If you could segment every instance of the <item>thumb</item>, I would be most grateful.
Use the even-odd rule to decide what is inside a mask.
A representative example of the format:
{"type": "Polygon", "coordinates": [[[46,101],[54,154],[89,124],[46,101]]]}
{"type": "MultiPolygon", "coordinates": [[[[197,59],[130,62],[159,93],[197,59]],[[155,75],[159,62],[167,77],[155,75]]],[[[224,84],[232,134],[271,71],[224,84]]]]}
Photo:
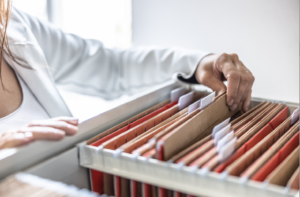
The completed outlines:
{"type": "Polygon", "coordinates": [[[212,73],[208,72],[203,72],[200,77],[200,81],[199,79],[200,84],[202,84],[210,88],[214,91],[216,91],[216,96],[220,95],[225,92],[226,92],[226,85],[212,73]]]}

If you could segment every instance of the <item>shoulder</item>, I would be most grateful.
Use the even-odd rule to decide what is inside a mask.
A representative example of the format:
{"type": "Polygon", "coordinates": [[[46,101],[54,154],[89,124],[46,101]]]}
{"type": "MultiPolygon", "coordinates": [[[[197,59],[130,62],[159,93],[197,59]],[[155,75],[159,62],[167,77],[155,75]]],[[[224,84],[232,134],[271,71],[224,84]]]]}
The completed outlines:
{"type": "Polygon", "coordinates": [[[12,22],[16,22],[29,24],[29,21],[27,20],[31,20],[30,19],[29,15],[24,12],[23,12],[19,10],[14,7],[12,7],[10,19],[10,23],[12,22]]]}
{"type": "Polygon", "coordinates": [[[43,29],[43,27],[49,27],[53,28],[51,24],[48,22],[40,19],[36,17],[22,11],[14,7],[12,7],[11,14],[10,22],[16,22],[25,26],[29,27],[30,30],[34,31],[38,31],[43,29]]]}
{"type": "Polygon", "coordinates": [[[25,33],[29,31],[33,31],[37,25],[37,19],[36,19],[28,14],[17,9],[13,7],[12,7],[10,19],[8,25],[8,35],[13,32],[14,35],[17,32],[21,32],[25,33]],[[9,31],[10,30],[12,31],[9,31]]]}

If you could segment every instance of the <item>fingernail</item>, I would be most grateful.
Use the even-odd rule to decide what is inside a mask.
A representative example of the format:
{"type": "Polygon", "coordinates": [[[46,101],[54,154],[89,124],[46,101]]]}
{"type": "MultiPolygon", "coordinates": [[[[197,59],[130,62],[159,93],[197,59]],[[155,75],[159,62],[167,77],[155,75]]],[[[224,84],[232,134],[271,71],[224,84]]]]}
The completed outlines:
{"type": "Polygon", "coordinates": [[[65,135],[65,133],[63,132],[58,131],[56,132],[55,133],[55,139],[58,140],[63,139],[65,135]]]}
{"type": "Polygon", "coordinates": [[[231,108],[232,112],[233,111],[237,108],[237,104],[233,104],[231,108]]]}
{"type": "Polygon", "coordinates": [[[25,136],[24,141],[28,142],[32,140],[33,140],[33,136],[32,132],[25,132],[24,135],[25,136]]]}
{"type": "Polygon", "coordinates": [[[78,124],[78,119],[73,119],[75,120],[71,120],[71,123],[76,124],[78,124]]]}
{"type": "Polygon", "coordinates": [[[18,139],[23,139],[25,137],[24,133],[16,133],[15,132],[14,137],[18,139]]]}
{"type": "Polygon", "coordinates": [[[30,138],[24,138],[24,141],[27,142],[33,140],[30,138]]]}
{"type": "Polygon", "coordinates": [[[54,131],[55,135],[60,136],[64,136],[65,134],[65,132],[58,130],[59,131],[54,131]]]}
{"type": "Polygon", "coordinates": [[[249,110],[249,106],[247,106],[244,108],[244,112],[247,112],[249,110]]]}
{"type": "Polygon", "coordinates": [[[71,125],[67,125],[67,126],[69,130],[69,131],[73,132],[68,134],[74,135],[73,134],[77,133],[78,129],[78,127],[71,125]]]}
{"type": "Polygon", "coordinates": [[[33,136],[34,135],[30,132],[25,132],[24,134],[26,138],[29,138],[33,136]]]}
{"type": "Polygon", "coordinates": [[[233,104],[234,100],[233,99],[231,100],[230,101],[228,104],[230,106],[233,104]]]}

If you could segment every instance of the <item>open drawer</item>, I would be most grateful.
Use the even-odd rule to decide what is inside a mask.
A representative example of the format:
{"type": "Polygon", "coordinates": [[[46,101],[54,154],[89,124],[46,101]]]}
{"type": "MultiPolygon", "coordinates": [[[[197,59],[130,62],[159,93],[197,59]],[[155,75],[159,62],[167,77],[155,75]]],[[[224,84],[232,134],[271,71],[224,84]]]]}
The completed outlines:
{"type": "MultiPolygon", "coordinates": [[[[86,188],[91,189],[91,184],[89,184],[89,169],[93,169],[131,179],[198,196],[287,196],[294,196],[298,192],[284,187],[242,179],[233,176],[223,175],[199,169],[177,165],[169,162],[164,162],[130,154],[87,145],[87,140],[128,119],[140,113],[148,108],[161,102],[169,98],[170,91],[182,85],[172,82],[168,82],[159,86],[151,88],[126,102],[110,110],[84,122],[80,126],[78,135],[56,143],[49,143],[41,150],[36,148],[38,144],[34,144],[5,158],[0,160],[0,179],[12,173],[22,170],[28,173],[44,178],[62,182],[74,185],[80,188],[86,188]],[[78,142],[78,148],[73,148],[78,142]]],[[[253,97],[250,108],[253,108],[265,100],[253,97]]],[[[293,103],[286,103],[289,109],[289,114],[297,108],[299,104],[293,103]]]]}
{"type": "MultiPolygon", "coordinates": [[[[203,169],[195,169],[195,168],[157,160],[123,152],[118,149],[114,150],[106,149],[101,146],[95,147],[86,142],[78,144],[80,161],[80,165],[87,168],[92,169],[126,178],[169,189],[197,196],[249,196],[253,197],[268,196],[272,197],[279,196],[295,196],[298,191],[289,188],[271,184],[258,182],[225,174],[226,173],[220,174],[203,169]]],[[[137,105],[143,106],[144,105],[149,107],[148,103],[153,100],[162,101],[168,97],[171,89],[169,87],[168,92],[163,91],[163,94],[156,94],[156,91],[161,91],[160,89],[156,90],[150,94],[140,97],[137,105]]],[[[289,115],[298,107],[298,104],[292,103],[285,103],[288,107],[289,115]]],[[[133,101],[122,105],[122,110],[126,111],[127,109],[129,112],[136,101],[133,101]]],[[[264,101],[264,99],[252,98],[250,109],[264,101]]],[[[172,86],[173,90],[178,85],[172,86]]],[[[135,115],[133,114],[127,118],[133,117],[135,115]]],[[[99,129],[99,131],[104,131],[104,129],[99,129]]],[[[279,103],[281,101],[275,101],[279,103]]]]}

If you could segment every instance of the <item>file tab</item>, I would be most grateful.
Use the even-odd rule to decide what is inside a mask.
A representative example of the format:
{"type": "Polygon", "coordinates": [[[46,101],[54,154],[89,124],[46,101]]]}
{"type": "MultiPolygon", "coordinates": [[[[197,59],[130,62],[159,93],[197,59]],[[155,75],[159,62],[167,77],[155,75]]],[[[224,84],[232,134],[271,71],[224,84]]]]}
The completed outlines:
{"type": "Polygon", "coordinates": [[[208,106],[214,101],[215,97],[215,92],[212,93],[202,99],[200,103],[199,109],[202,110],[208,106]]]}
{"type": "Polygon", "coordinates": [[[199,100],[195,102],[188,107],[188,114],[189,114],[196,110],[196,108],[197,110],[199,106],[202,99],[199,99],[199,100]]]}
{"type": "Polygon", "coordinates": [[[214,127],[212,132],[212,136],[213,138],[215,134],[220,130],[229,124],[231,117],[227,119],[222,122],[214,127]]]}
{"type": "Polygon", "coordinates": [[[214,144],[217,145],[218,141],[222,139],[227,133],[229,133],[231,125],[232,124],[228,124],[228,125],[216,133],[214,137],[214,144]]]}
{"type": "Polygon", "coordinates": [[[180,97],[178,101],[178,105],[179,111],[180,111],[185,108],[189,105],[190,105],[193,100],[193,96],[194,92],[192,92],[194,91],[190,92],[180,97]]]}
{"type": "Polygon", "coordinates": [[[185,90],[185,88],[181,87],[182,88],[178,88],[171,91],[171,93],[170,98],[171,102],[177,101],[183,94],[184,96],[185,90]]]}
{"type": "Polygon", "coordinates": [[[223,137],[223,138],[218,141],[217,145],[217,149],[218,153],[220,152],[221,148],[231,140],[232,140],[234,136],[234,132],[232,131],[230,132],[223,137]]]}
{"type": "Polygon", "coordinates": [[[299,121],[299,106],[293,113],[291,117],[291,125],[293,125],[298,119],[299,121]]]}
{"type": "Polygon", "coordinates": [[[222,163],[224,161],[234,152],[235,148],[235,143],[237,139],[236,137],[234,138],[221,148],[219,155],[219,158],[222,163]]]}

